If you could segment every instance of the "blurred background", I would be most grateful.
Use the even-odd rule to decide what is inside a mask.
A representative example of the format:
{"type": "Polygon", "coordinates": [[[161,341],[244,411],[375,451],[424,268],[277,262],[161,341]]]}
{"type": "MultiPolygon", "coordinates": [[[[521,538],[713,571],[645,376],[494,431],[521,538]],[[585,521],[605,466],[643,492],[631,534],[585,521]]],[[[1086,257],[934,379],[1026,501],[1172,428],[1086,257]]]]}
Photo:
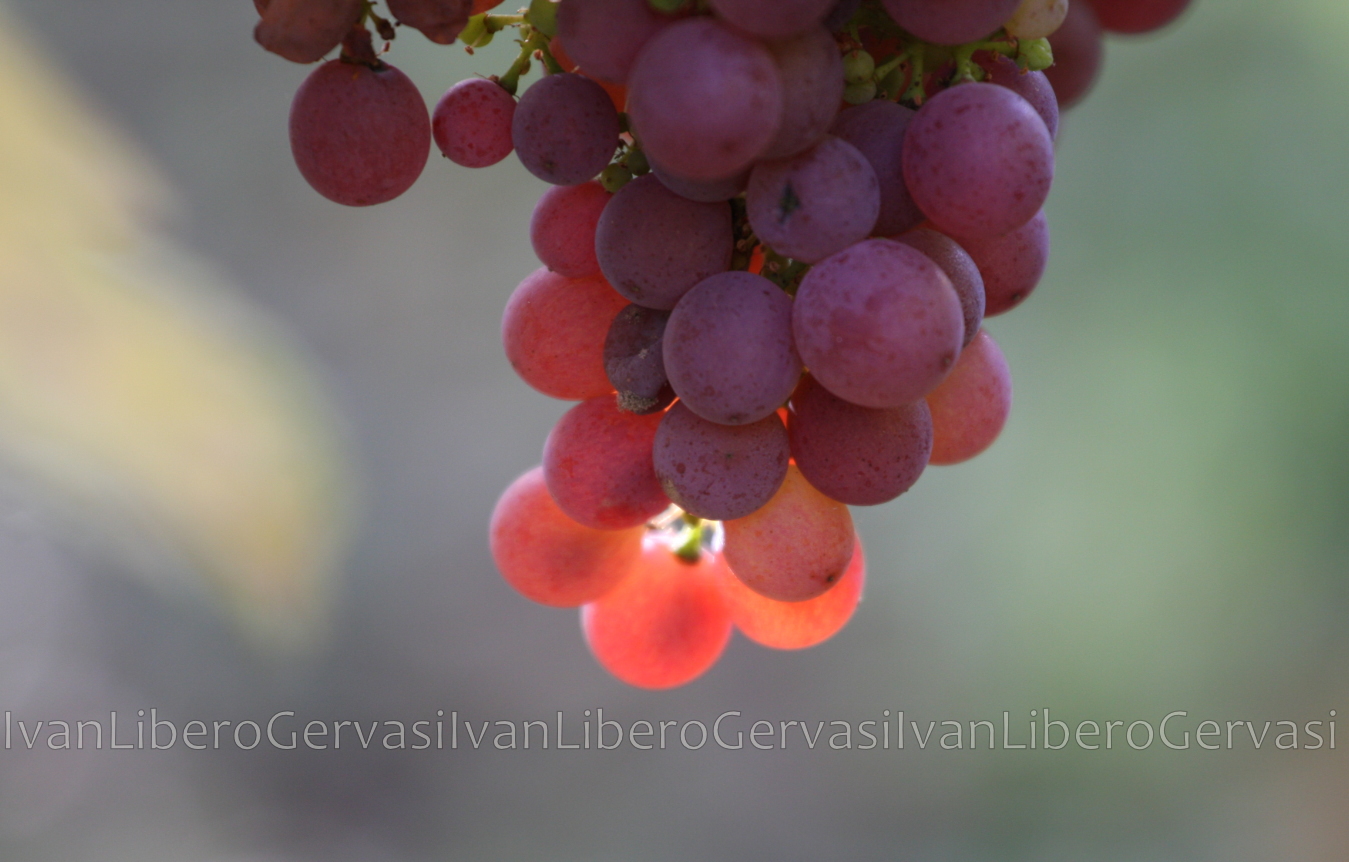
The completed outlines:
{"type": "MultiPolygon", "coordinates": [[[[839,637],[806,653],[774,653],[737,638],[711,673],[681,690],[647,694],[611,680],[587,654],[574,613],[533,606],[502,583],[487,554],[486,521],[499,490],[539,460],[544,435],[566,406],[531,391],[513,375],[498,342],[499,313],[515,284],[534,267],[526,221],[543,186],[512,161],[475,173],[436,159],[402,199],[370,210],[346,210],[312,193],[290,163],[287,104],[307,70],[265,53],[250,38],[256,14],[248,1],[7,0],[0,7],[0,706],[20,720],[80,720],[153,709],[175,721],[265,719],[279,709],[322,720],[424,720],[440,709],[479,721],[543,719],[600,707],[622,721],[711,719],[731,709],[750,719],[859,722],[895,708],[922,722],[1019,716],[1046,707],[1065,720],[1151,720],[1185,709],[1192,719],[1313,722],[1336,708],[1349,726],[1349,297],[1349,7],[1339,0],[1205,0],[1157,38],[1111,41],[1097,91],[1065,120],[1050,216],[1055,246],[1048,275],[1028,304],[988,325],[1013,366],[1017,404],[1001,441],[973,463],[934,470],[898,502],[856,513],[871,563],[866,602],[839,637]]],[[[471,751],[29,751],[0,751],[0,857],[17,860],[263,862],[546,859],[1281,860],[1349,859],[1349,774],[1340,751],[1250,751],[931,751],[471,751]]],[[[504,71],[508,50],[494,45],[474,59],[405,31],[389,55],[433,100],[462,76],[504,71]]]]}

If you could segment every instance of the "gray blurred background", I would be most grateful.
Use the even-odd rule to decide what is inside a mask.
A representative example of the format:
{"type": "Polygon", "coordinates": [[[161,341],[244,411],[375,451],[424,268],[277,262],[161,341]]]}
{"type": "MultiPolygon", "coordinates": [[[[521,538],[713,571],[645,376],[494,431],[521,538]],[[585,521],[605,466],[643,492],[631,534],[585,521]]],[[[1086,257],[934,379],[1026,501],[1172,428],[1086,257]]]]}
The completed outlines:
{"type": "MultiPolygon", "coordinates": [[[[100,449],[112,406],[74,404],[60,428],[85,433],[70,449],[120,466],[95,495],[58,460],[28,457],[56,432],[15,432],[0,473],[0,696],[16,719],[77,720],[153,708],[176,721],[265,719],[279,709],[322,720],[429,719],[440,709],[476,720],[527,720],[599,708],[622,721],[712,719],[730,709],[751,719],[859,722],[899,708],[918,721],[993,719],[1050,707],[1055,718],[1156,722],[1173,709],[1220,721],[1325,720],[1337,708],[1349,748],[1349,337],[1349,7],[1339,0],[1207,0],[1158,38],[1111,41],[1097,91],[1065,120],[1050,216],[1055,248],[1048,276],[1028,304],[987,326],[1006,352],[1017,384],[1013,417],[997,446],[966,466],[933,469],[899,502],[855,513],[870,556],[867,596],[849,627],[825,646],[775,654],[738,638],[705,678],[669,693],[635,691],[608,677],[587,654],[574,613],[533,606],[502,583],[487,554],[486,521],[499,490],[539,460],[544,435],[565,408],[515,379],[498,343],[499,314],[514,285],[534,267],[526,223],[542,186],[512,160],[476,173],[436,158],[402,199],[370,210],[346,210],[313,194],[291,164],[285,129],[289,98],[307,72],[256,47],[248,1],[8,0],[9,37],[41,61],[10,69],[8,88],[21,92],[51,81],[78,101],[48,106],[83,116],[131,155],[115,165],[135,235],[108,255],[150,261],[175,298],[158,313],[212,328],[225,316],[240,389],[278,460],[251,485],[215,457],[191,458],[162,473],[157,449],[126,455],[165,423],[149,408],[126,418],[119,444],[100,449]],[[247,502],[232,509],[192,502],[228,487],[247,502]],[[275,560],[276,579],[250,585],[259,558],[275,560]],[[254,527],[268,533],[255,557],[240,551],[254,527]],[[261,527],[257,506],[292,494],[261,527]]],[[[262,862],[513,859],[1297,860],[1349,859],[1349,775],[1342,751],[1252,751],[1249,742],[1231,751],[885,751],[554,751],[0,751],[0,857],[18,860],[262,862]]],[[[389,56],[433,100],[462,76],[504,71],[509,52],[495,45],[472,58],[403,32],[389,56]]],[[[242,446],[242,411],[208,398],[191,426],[242,446]]],[[[180,367],[167,351],[145,359],[148,368],[180,367]]],[[[31,219],[11,185],[10,218],[31,219]]]]}

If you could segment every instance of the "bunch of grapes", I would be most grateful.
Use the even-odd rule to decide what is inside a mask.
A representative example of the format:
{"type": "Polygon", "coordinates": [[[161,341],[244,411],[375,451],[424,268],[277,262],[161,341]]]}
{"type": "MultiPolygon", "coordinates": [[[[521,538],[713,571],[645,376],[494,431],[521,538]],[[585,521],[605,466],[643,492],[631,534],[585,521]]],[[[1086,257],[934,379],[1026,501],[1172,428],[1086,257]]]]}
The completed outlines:
{"type": "Polygon", "coordinates": [[[866,567],[848,507],[884,504],[911,488],[928,465],[967,461],[994,443],[1011,409],[1011,379],[1004,357],[982,322],[1024,302],[1044,272],[1050,241],[1043,208],[1052,183],[1059,111],[1084,97],[1100,66],[1102,31],[1141,33],[1170,23],[1188,0],[1049,0],[536,0],[517,15],[490,15],[491,0],[387,0],[390,16],[438,41],[481,47],[505,29],[518,30],[519,56],[504,75],[461,81],[428,113],[413,84],[375,52],[369,26],[386,41],[396,31],[366,0],[259,0],[258,41],[292,60],[312,62],[342,44],[342,56],[318,67],[296,95],[289,128],[297,165],[316,191],[342,204],[367,205],[395,198],[420,176],[432,141],[454,163],[485,168],[514,152],[529,172],[551,184],[534,210],[529,237],[543,266],[520,283],[504,310],[506,356],[526,383],[549,396],[578,402],[549,433],[539,466],[507,488],[491,518],[491,551],[506,581],[535,602],[581,609],[585,636],[600,664],[630,684],[658,688],[688,683],[714,664],[735,628],[768,647],[795,649],[821,642],[845,625],[861,596],[866,567]],[[516,98],[520,80],[536,63],[546,73],[516,98]]]}

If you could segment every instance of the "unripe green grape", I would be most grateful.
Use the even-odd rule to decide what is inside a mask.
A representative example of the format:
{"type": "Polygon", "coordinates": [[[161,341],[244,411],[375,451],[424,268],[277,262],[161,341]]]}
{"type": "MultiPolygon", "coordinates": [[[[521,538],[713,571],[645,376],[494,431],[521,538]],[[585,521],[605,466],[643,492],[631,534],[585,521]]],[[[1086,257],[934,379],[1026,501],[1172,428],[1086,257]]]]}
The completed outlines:
{"type": "Polygon", "coordinates": [[[640,176],[650,172],[650,164],[643,151],[637,147],[633,147],[624,158],[623,163],[631,172],[633,176],[640,176]]]}
{"type": "Polygon", "coordinates": [[[557,0],[532,0],[526,14],[526,20],[535,30],[551,38],[557,34],[557,0]]]}
{"type": "Polygon", "coordinates": [[[844,55],[843,59],[845,80],[851,84],[863,83],[873,77],[875,70],[875,61],[871,54],[863,50],[854,50],[844,55]]]}
{"type": "Polygon", "coordinates": [[[1018,62],[1029,71],[1044,71],[1054,64],[1052,47],[1047,39],[1041,38],[1039,39],[1024,40],[1019,43],[1018,62]]]}
{"type": "Polygon", "coordinates": [[[844,93],[844,100],[850,104],[855,105],[867,103],[875,97],[877,89],[876,81],[869,80],[858,83],[849,84],[844,93]]]}
{"type": "Polygon", "coordinates": [[[616,193],[633,179],[633,172],[623,164],[615,163],[605,168],[599,175],[598,180],[603,188],[608,192],[612,194],[616,193]]]}

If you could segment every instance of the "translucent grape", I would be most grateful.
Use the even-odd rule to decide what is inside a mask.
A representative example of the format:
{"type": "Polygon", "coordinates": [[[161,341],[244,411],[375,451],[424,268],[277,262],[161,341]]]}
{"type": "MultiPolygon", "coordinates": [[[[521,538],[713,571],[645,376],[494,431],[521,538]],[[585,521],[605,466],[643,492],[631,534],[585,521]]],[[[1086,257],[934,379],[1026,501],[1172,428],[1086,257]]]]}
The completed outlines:
{"type": "Polygon", "coordinates": [[[817,264],[800,283],[793,313],[793,329],[800,356],[817,381],[840,398],[865,407],[888,408],[916,401],[938,384],[952,366],[962,346],[963,316],[960,301],[949,279],[935,263],[911,247],[886,239],[869,239],[855,245],[817,264]]]}
{"type": "Polygon", "coordinates": [[[943,234],[927,228],[921,228],[896,237],[896,240],[921,252],[939,266],[950,280],[959,298],[963,316],[964,326],[963,344],[968,344],[979,330],[985,313],[985,288],[978,266],[970,255],[956,242],[943,234]]]}
{"type": "Polygon", "coordinates": [[[512,121],[516,106],[515,99],[499,85],[487,79],[472,78],[459,82],[448,90],[435,107],[432,117],[432,129],[435,142],[443,154],[455,163],[465,167],[480,168],[498,163],[513,151],[512,121]]]}
{"type": "Polygon", "coordinates": [[[983,278],[986,301],[985,316],[995,316],[1010,310],[1024,301],[1036,287],[1046,268],[1050,251],[1050,238],[1045,214],[1042,210],[1031,221],[1007,235],[991,239],[963,241],[963,245],[976,264],[983,278]]]}
{"type": "Polygon", "coordinates": [[[829,498],[809,484],[795,465],[791,465],[779,490],[767,504],[749,516],[724,522],[725,540],[724,557],[733,572],[749,588],[759,594],[780,601],[804,601],[823,594],[840,580],[852,557],[855,537],[852,520],[847,506],[829,498]]]}
{"type": "Polygon", "coordinates": [[[887,100],[877,100],[848,108],[841,112],[829,132],[851,144],[866,157],[876,174],[880,192],[880,209],[873,233],[878,236],[894,236],[918,226],[926,218],[913,200],[903,179],[902,147],[905,134],[915,111],[887,100]]]}
{"type": "Polygon", "coordinates": [[[333,201],[350,206],[365,206],[386,202],[405,192],[419,177],[428,159],[431,142],[430,120],[419,90],[403,73],[391,66],[369,67],[333,59],[314,70],[300,87],[291,106],[289,129],[292,152],[300,172],[316,191],[333,201]]]}
{"type": "Polygon", "coordinates": [[[595,251],[596,228],[602,212],[612,197],[598,182],[592,181],[572,186],[556,186],[546,190],[536,205],[530,222],[530,240],[536,255],[550,269],[569,278],[600,274],[600,266],[595,251]]]}
{"type": "Polygon", "coordinates": [[[654,11],[647,0],[562,0],[557,9],[558,38],[565,46],[567,52],[585,74],[613,83],[624,84],[640,50],[668,21],[654,11]]]}
{"type": "Polygon", "coordinates": [[[875,225],[880,207],[880,190],[874,170],[864,155],[845,140],[830,136],[809,150],[791,158],[759,162],[752,171],[746,194],[746,205],[749,221],[758,238],[778,253],[797,260],[814,263],[868,236],[875,225]]]}
{"type": "Polygon", "coordinates": [[[698,203],[669,191],[656,176],[649,174],[632,180],[609,202],[599,220],[594,243],[600,267],[614,288],[633,302],[648,307],[667,310],[673,308],[680,298],[704,278],[729,269],[733,251],[732,210],[727,203],[698,203]]]}
{"type": "Polygon", "coordinates": [[[1021,226],[1038,212],[1048,195],[1054,170],[1053,142],[1043,121],[1027,101],[1007,88],[988,83],[968,83],[941,92],[924,104],[912,121],[903,144],[903,175],[914,200],[937,228],[958,238],[998,236],[1021,226]]]}
{"type": "Polygon", "coordinates": [[[658,541],[649,540],[632,573],[607,595],[583,608],[580,623],[592,654],[607,671],[626,683],[647,689],[662,689],[687,684],[711,668],[723,652],[732,632],[729,608],[720,588],[720,564],[717,557],[705,555],[696,563],[687,563],[658,541]]]}
{"type": "Polygon", "coordinates": [[[652,447],[661,414],[637,415],[620,411],[612,394],[587,400],[567,411],[550,433],[544,446],[543,469],[549,492],[562,510],[576,522],[598,529],[621,529],[644,524],[669,506],[652,465],[652,447]]]}
{"type": "Polygon", "coordinates": [[[1071,2],[1066,19],[1057,31],[1049,38],[1055,62],[1045,73],[1054,88],[1061,109],[1066,109],[1080,102],[1092,88],[1102,64],[1104,48],[1101,25],[1090,1],[1071,2]]]}
{"type": "Polygon", "coordinates": [[[942,45],[957,45],[978,40],[991,34],[1003,25],[1017,9],[1020,0],[883,0],[883,6],[895,22],[920,39],[942,45]]]}
{"type": "Polygon", "coordinates": [[[360,19],[363,8],[362,0],[273,0],[257,7],[262,19],[255,27],[254,34],[256,41],[265,49],[296,63],[313,63],[321,59],[341,42],[343,38],[360,19]]]}
{"type": "Polygon", "coordinates": [[[855,538],[852,558],[838,582],[822,595],[801,602],[784,602],[767,598],[749,589],[727,568],[721,581],[734,625],[752,641],[771,648],[787,650],[811,647],[829,639],[847,624],[862,597],[866,576],[865,558],[860,538],[855,538]]]}
{"type": "Polygon", "coordinates": [[[1000,349],[986,331],[982,330],[965,350],[951,373],[926,399],[932,413],[933,443],[930,464],[949,465],[969,460],[987,449],[997,439],[1011,410],[1012,386],[1010,370],[1000,349]]]}
{"type": "Polygon", "coordinates": [[[607,166],[619,143],[620,125],[618,114],[606,92],[595,82],[578,74],[562,73],[546,76],[532,85],[519,100],[512,122],[512,139],[520,161],[536,177],[557,185],[578,184],[591,179],[607,166]]]}
{"type": "Polygon", "coordinates": [[[774,138],[782,120],[783,90],[772,54],[765,46],[708,17],[685,18],[661,30],[641,51],[629,77],[629,115],[634,133],[653,162],[659,163],[674,174],[694,180],[715,180],[731,177],[746,169],[774,138]]]}
{"type": "Polygon", "coordinates": [[[548,494],[541,467],[536,467],[518,478],[503,492],[492,513],[489,531],[491,554],[504,579],[519,592],[538,603],[558,607],[575,607],[605,595],[630,573],[642,549],[645,526],[620,530],[596,530],[579,524],[567,517],[548,494]]]}
{"type": "Polygon", "coordinates": [[[1136,34],[1154,31],[1169,24],[1182,14],[1189,5],[1190,0],[1091,0],[1102,27],[1108,31],[1125,34],[1136,34]]]}
{"type": "Polygon", "coordinates": [[[783,91],[782,123],[776,135],[761,155],[760,159],[773,159],[791,156],[806,150],[823,138],[838,112],[844,89],[843,63],[833,36],[821,27],[815,27],[793,38],[770,43],[769,47],[777,64],[783,91]]]}
{"type": "Polygon", "coordinates": [[[756,422],[735,426],[721,425],[701,418],[677,401],[666,414],[656,435],[653,458],[656,472],[669,499],[688,512],[699,517],[720,520],[744,517],[759,509],[772,498],[785,477],[790,456],[787,432],[777,414],[772,414],[756,422]]]}
{"type": "Polygon", "coordinates": [[[922,401],[887,409],[864,408],[837,398],[807,376],[793,396],[788,426],[792,456],[801,472],[814,487],[832,499],[851,505],[876,505],[890,501],[907,491],[919,478],[927,465],[932,446],[932,421],[927,405],[922,401]]]}
{"type": "Polygon", "coordinates": [[[604,342],[604,362],[609,381],[617,391],[619,408],[629,412],[643,414],[663,410],[675,397],[664,368],[663,351],[663,337],[670,313],[631,304],[621,310],[613,319],[604,342]]]}
{"type": "Polygon", "coordinates": [[[464,28],[472,11],[472,0],[386,0],[389,13],[400,23],[420,31],[430,40],[438,44],[452,44],[464,28]]]}
{"type": "Polygon", "coordinates": [[[710,421],[734,425],[752,423],[770,415],[788,399],[801,373],[801,360],[792,342],[792,300],[770,280],[747,272],[732,271],[707,278],[686,295],[672,313],[665,332],[663,352],[666,371],[674,390],[689,410],[710,421]]]}
{"type": "Polygon", "coordinates": [[[1061,26],[1068,12],[1069,0],[1022,0],[1014,13],[1004,26],[1009,35],[1019,39],[1038,39],[1048,37],[1061,26]]]}
{"type": "Polygon", "coordinates": [[[711,0],[711,6],[717,14],[741,30],[762,39],[769,40],[786,39],[800,34],[821,24],[834,5],[834,0],[711,0]]]}
{"type": "Polygon", "coordinates": [[[988,82],[1008,88],[1025,99],[1042,119],[1052,139],[1056,138],[1059,124],[1059,104],[1053,88],[1044,72],[1034,72],[1021,70],[1015,61],[1000,54],[993,53],[983,64],[989,73],[988,82]]]}
{"type": "Polygon", "coordinates": [[[581,400],[609,393],[614,390],[605,373],[603,354],[604,339],[613,318],[626,303],[600,276],[570,279],[541,267],[526,278],[511,296],[503,314],[502,335],[506,355],[512,366],[526,383],[543,393],[560,399],[581,400]]]}

